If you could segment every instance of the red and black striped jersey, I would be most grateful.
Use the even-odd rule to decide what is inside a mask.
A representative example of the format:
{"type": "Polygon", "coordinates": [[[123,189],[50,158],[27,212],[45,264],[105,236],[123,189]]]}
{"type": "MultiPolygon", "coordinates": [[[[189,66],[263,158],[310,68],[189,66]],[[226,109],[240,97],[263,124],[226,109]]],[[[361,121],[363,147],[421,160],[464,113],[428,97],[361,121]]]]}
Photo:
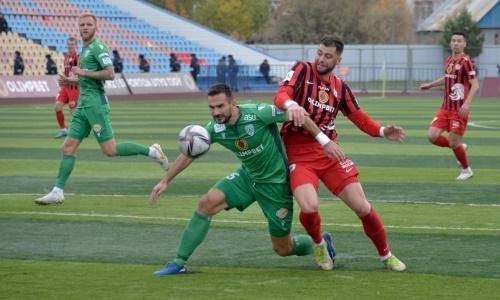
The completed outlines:
{"type": "MultiPolygon", "coordinates": [[[[299,62],[289,71],[280,86],[280,90],[284,90],[293,91],[292,99],[304,108],[309,114],[309,116],[317,125],[330,139],[335,140],[337,135],[335,128],[335,118],[339,110],[347,117],[353,113],[360,110],[359,106],[350,88],[344,81],[332,74],[330,74],[328,81],[323,80],[317,72],[312,63],[308,62],[299,62]]],[[[292,122],[289,121],[284,123],[282,130],[282,136],[288,132],[300,132],[309,136],[309,133],[302,127],[295,127],[292,122]]],[[[281,105],[275,101],[279,108],[281,105]]]]}
{"type": "Polygon", "coordinates": [[[450,111],[458,111],[464,102],[468,95],[471,87],[471,80],[476,79],[476,74],[473,63],[468,55],[462,53],[459,57],[455,58],[449,56],[446,60],[444,67],[445,86],[443,102],[441,108],[450,111]]]}
{"type": "Polygon", "coordinates": [[[79,56],[77,51],[73,52],[75,53],[69,54],[71,53],[66,53],[64,57],[64,75],[69,78],[71,69],[74,66],[78,66],[78,60],[79,56]]]}

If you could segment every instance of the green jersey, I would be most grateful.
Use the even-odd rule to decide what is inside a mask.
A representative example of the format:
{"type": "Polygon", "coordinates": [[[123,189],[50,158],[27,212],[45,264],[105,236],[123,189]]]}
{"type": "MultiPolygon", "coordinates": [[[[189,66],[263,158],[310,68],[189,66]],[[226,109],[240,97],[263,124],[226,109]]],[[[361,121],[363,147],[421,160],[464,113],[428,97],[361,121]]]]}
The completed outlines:
{"type": "Polygon", "coordinates": [[[255,182],[266,183],[286,183],[288,179],[288,164],[285,150],[280,138],[278,129],[276,123],[280,123],[285,121],[285,113],[272,105],[262,104],[246,104],[238,106],[240,110],[240,115],[235,125],[221,124],[211,121],[206,127],[211,137],[212,143],[218,143],[234,153],[242,162],[242,166],[255,182]]]}
{"type": "MultiPolygon", "coordinates": [[[[94,72],[102,70],[109,66],[113,66],[112,61],[107,48],[102,42],[95,38],[91,43],[83,47],[79,59],[79,66],[81,69],[94,72]]],[[[104,80],[98,80],[83,76],[79,77],[80,91],[80,99],[79,103],[83,106],[90,106],[98,104],[103,104],[102,101],[103,97],[99,97],[95,94],[104,95],[104,80]]]]}

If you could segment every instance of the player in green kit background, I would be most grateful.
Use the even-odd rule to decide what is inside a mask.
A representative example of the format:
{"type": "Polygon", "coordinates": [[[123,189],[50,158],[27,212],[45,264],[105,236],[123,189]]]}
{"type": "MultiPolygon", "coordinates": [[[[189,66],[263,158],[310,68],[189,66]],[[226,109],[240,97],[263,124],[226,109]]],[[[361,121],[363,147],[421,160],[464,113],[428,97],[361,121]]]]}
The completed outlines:
{"type": "Polygon", "coordinates": [[[79,60],[79,66],[71,68],[71,72],[79,77],[66,77],[61,75],[60,82],[66,82],[79,81],[80,91],[78,105],[73,114],[68,134],[62,147],[63,155],[59,168],[56,185],[48,194],[35,200],[36,204],[44,205],[64,202],[64,187],[74,167],[76,158],[76,151],[83,139],[93,132],[104,154],[111,157],[136,155],[151,156],[166,172],[168,168],[168,161],[159,144],[155,144],[149,147],[144,145],[128,142],[116,143],[109,118],[110,107],[104,88],[105,80],[113,80],[115,76],[112,62],[107,47],[95,37],[97,18],[92,14],[82,14],[79,18],[79,28],[83,43],[83,48],[79,60]]]}
{"type": "MultiPolygon", "coordinates": [[[[235,208],[242,211],[255,202],[259,204],[267,220],[273,248],[278,255],[282,256],[311,254],[313,250],[312,239],[307,235],[290,236],[293,213],[293,200],[288,181],[288,162],[276,123],[285,122],[286,114],[272,105],[264,104],[254,104],[236,105],[230,88],[224,84],[215,84],[208,89],[208,102],[213,120],[206,127],[211,136],[212,143],[218,143],[232,152],[241,160],[242,164],[236,171],[217,182],[199,201],[198,206],[182,235],[176,258],[161,270],[153,274],[159,276],[187,273],[186,262],[194,251],[203,241],[209,229],[211,218],[222,210],[235,208]]],[[[150,201],[153,205],[175,177],[191,164],[193,160],[181,153],[174,162],[164,178],[154,187],[150,197],[150,201]]],[[[307,117],[303,127],[314,135],[321,130],[307,117]]],[[[335,254],[330,234],[324,233],[329,242],[325,255],[333,259],[335,254]]]]}

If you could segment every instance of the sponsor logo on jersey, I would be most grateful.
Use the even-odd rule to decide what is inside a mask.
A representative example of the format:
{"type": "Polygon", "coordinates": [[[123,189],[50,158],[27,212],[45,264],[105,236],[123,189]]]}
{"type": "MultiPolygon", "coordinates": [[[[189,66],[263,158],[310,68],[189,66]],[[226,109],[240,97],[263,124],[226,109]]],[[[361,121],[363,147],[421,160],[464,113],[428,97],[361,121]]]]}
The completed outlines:
{"type": "Polygon", "coordinates": [[[460,70],[461,66],[460,64],[456,64],[455,66],[455,70],[460,70]]]}
{"type": "Polygon", "coordinates": [[[265,108],[267,106],[265,105],[259,105],[257,108],[259,111],[265,108]]]}
{"type": "MultiPolygon", "coordinates": [[[[243,157],[260,153],[264,150],[264,145],[260,144],[258,147],[254,148],[239,152],[237,154],[239,157],[243,157]]],[[[249,146],[247,145],[246,145],[247,147],[249,146]]]]}
{"type": "Polygon", "coordinates": [[[281,219],[284,219],[288,214],[288,209],[286,208],[281,208],[276,212],[276,216],[281,219]]]}
{"type": "Polygon", "coordinates": [[[329,130],[333,130],[335,129],[335,125],[334,120],[332,120],[327,124],[320,127],[320,128],[322,131],[329,130]]]}
{"type": "Polygon", "coordinates": [[[296,167],[296,164],[292,164],[288,166],[289,170],[290,173],[294,171],[296,167]]]}
{"type": "Polygon", "coordinates": [[[214,126],[214,129],[215,133],[219,133],[223,131],[225,131],[226,127],[225,124],[220,124],[216,123],[214,126]]]}
{"type": "Polygon", "coordinates": [[[243,115],[242,119],[245,121],[255,121],[257,118],[255,114],[246,114],[244,115],[243,115]]]}
{"type": "Polygon", "coordinates": [[[253,136],[255,133],[255,129],[253,124],[247,124],[249,125],[245,125],[245,128],[244,126],[245,131],[248,135],[253,136]]]}
{"type": "Polygon", "coordinates": [[[308,97],[307,101],[314,106],[327,111],[332,112],[334,111],[334,107],[330,106],[326,104],[321,103],[320,101],[314,100],[309,97],[308,97]]]}
{"type": "Polygon", "coordinates": [[[460,83],[455,83],[451,88],[451,92],[449,96],[452,101],[456,101],[463,100],[465,91],[464,90],[464,85],[460,83]]]}
{"type": "Polygon", "coordinates": [[[248,148],[248,144],[245,139],[240,138],[236,140],[235,141],[235,146],[240,150],[247,150],[248,148]]]}
{"type": "Polygon", "coordinates": [[[460,123],[458,121],[454,120],[453,119],[451,126],[453,128],[458,128],[460,127],[460,123]]]}
{"type": "Polygon", "coordinates": [[[326,89],[321,88],[319,92],[319,94],[318,99],[319,97],[319,102],[323,104],[328,102],[329,100],[329,94],[324,90],[326,89]]]}

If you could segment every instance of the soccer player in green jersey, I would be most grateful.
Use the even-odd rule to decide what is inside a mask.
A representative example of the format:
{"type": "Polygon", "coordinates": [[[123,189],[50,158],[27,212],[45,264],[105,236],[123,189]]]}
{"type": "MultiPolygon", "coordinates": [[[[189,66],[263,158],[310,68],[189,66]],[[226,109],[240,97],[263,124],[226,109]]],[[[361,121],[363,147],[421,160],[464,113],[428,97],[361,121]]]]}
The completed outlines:
{"type": "Polygon", "coordinates": [[[95,37],[97,20],[95,15],[86,13],[79,16],[79,28],[83,43],[83,48],[79,60],[79,66],[75,66],[70,71],[78,77],[66,77],[61,75],[60,83],[79,80],[80,90],[78,105],[73,114],[68,134],[62,147],[63,157],[60,163],[57,181],[54,188],[46,195],[35,200],[36,204],[44,205],[64,202],[64,187],[74,167],[76,158],[76,151],[83,139],[93,132],[104,154],[111,157],[116,156],[142,155],[152,157],[166,172],[168,168],[168,161],[159,144],[155,144],[149,147],[144,145],[128,142],[116,143],[109,118],[110,107],[104,89],[105,80],[113,80],[115,76],[112,62],[107,47],[95,37]]]}
{"type": "MultiPolygon", "coordinates": [[[[198,206],[183,233],[176,257],[173,262],[168,262],[163,269],[153,274],[158,276],[179,274],[187,272],[186,263],[194,251],[203,241],[208,231],[212,217],[221,211],[234,208],[242,211],[255,202],[259,204],[268,222],[268,227],[274,251],[281,256],[298,255],[298,256],[321,252],[324,261],[333,261],[335,254],[330,234],[325,231],[324,236],[327,243],[317,248],[313,247],[312,239],[307,235],[290,236],[293,213],[293,198],[289,187],[288,172],[288,164],[285,150],[280,138],[276,123],[286,121],[286,113],[269,104],[253,104],[237,105],[232,96],[231,89],[224,84],[215,84],[208,90],[208,104],[213,120],[205,127],[210,134],[212,143],[218,143],[232,152],[241,160],[242,164],[237,170],[217,182],[199,201],[198,206]]],[[[181,153],[173,163],[166,175],[153,189],[149,199],[153,205],[175,177],[191,164],[193,160],[181,153]]],[[[316,136],[321,131],[309,118],[305,118],[304,128],[316,136]]]]}

